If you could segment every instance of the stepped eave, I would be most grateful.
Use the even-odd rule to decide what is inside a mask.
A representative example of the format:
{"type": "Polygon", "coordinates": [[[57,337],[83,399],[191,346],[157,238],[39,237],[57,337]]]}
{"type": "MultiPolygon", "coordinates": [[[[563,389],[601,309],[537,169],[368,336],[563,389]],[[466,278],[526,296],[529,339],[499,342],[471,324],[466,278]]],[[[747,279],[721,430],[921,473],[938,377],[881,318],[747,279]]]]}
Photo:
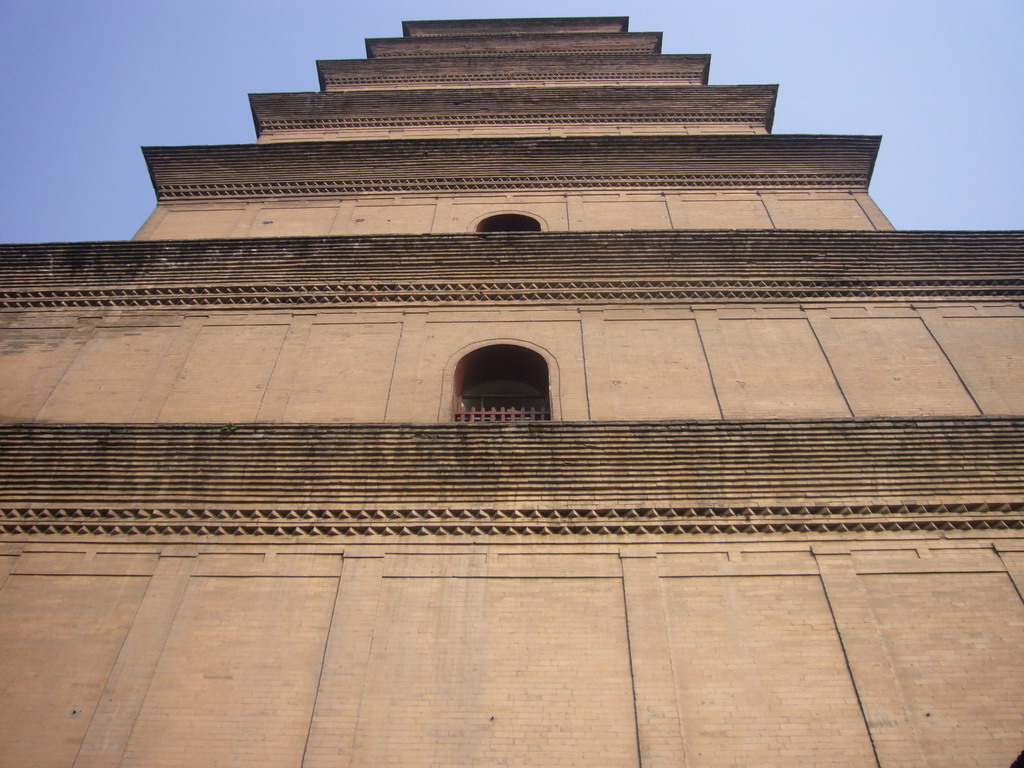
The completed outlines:
{"type": "Polygon", "coordinates": [[[367,38],[365,43],[367,59],[447,55],[452,57],[502,55],[512,52],[521,52],[536,55],[562,54],[583,55],[594,52],[617,54],[643,53],[660,55],[662,48],[662,32],[627,32],[621,33],[509,34],[485,35],[455,35],[436,37],[367,38]]]}
{"type": "Polygon", "coordinates": [[[665,230],[661,231],[395,235],[29,244],[0,246],[0,309],[11,311],[80,307],[261,309],[371,305],[473,304],[483,300],[493,304],[720,304],[753,299],[768,303],[847,302],[874,303],[941,300],[1024,301],[1024,232],[890,232],[766,230],[665,230]]]}
{"type": "Polygon", "coordinates": [[[389,87],[392,83],[423,82],[435,88],[444,83],[544,81],[586,82],[667,80],[707,85],[711,54],[622,54],[613,56],[598,54],[578,55],[550,54],[544,56],[506,55],[481,58],[467,57],[429,56],[405,59],[330,59],[316,61],[320,90],[375,87],[389,87]]]}
{"type": "Polygon", "coordinates": [[[521,189],[610,188],[817,188],[866,190],[880,141],[878,136],[766,135],[707,135],[703,136],[613,136],[546,138],[376,140],[355,142],[286,142],[263,144],[156,147],[142,148],[159,199],[247,198],[280,195],[332,195],[378,191],[430,192],[434,190],[507,189],[511,185],[521,189]]]}
{"type": "Polygon", "coordinates": [[[263,93],[250,94],[249,99],[258,136],[271,123],[281,123],[284,127],[299,128],[338,124],[365,125],[377,120],[386,127],[388,118],[394,118],[399,125],[474,117],[500,123],[535,116],[539,122],[555,118],[586,123],[588,118],[613,117],[689,121],[705,123],[732,122],[754,122],[768,129],[777,93],[776,85],[697,86],[689,85],[665,86],[655,85],[598,86],[592,85],[537,88],[496,87],[367,91],[263,93]]]}
{"type": "MultiPolygon", "coordinates": [[[[0,425],[0,520],[6,533],[21,525],[140,526],[191,520],[197,525],[231,525],[231,510],[263,510],[256,517],[273,516],[276,509],[337,511],[339,518],[307,518],[337,528],[357,522],[348,512],[383,510],[405,513],[379,525],[448,523],[452,533],[467,533],[466,522],[443,513],[474,510],[471,520],[528,524],[530,509],[560,511],[555,518],[594,534],[610,523],[621,533],[710,533],[702,525],[666,531],[659,526],[717,522],[741,526],[732,533],[753,532],[769,518],[777,525],[817,523],[824,530],[865,520],[915,528],[942,521],[935,530],[957,530],[957,523],[994,517],[1024,529],[1022,443],[1024,419],[1009,417],[965,418],[580,422],[504,424],[263,424],[237,425],[227,433],[220,424],[109,425],[0,425]],[[225,510],[222,524],[215,513],[191,517],[185,511],[225,510]],[[129,510],[155,511],[136,520],[129,510]],[[601,511],[581,519],[576,510],[601,511]]],[[[551,524],[541,516],[533,525],[551,524]]]]}
{"type": "Polygon", "coordinates": [[[214,248],[219,252],[223,248],[241,253],[268,252],[292,252],[296,249],[343,247],[363,248],[375,244],[384,251],[397,247],[450,248],[475,248],[487,243],[506,240],[512,244],[529,240],[531,253],[546,243],[578,241],[581,247],[590,247],[587,241],[614,242],[644,253],[656,243],[665,243],[675,250],[686,247],[699,254],[711,244],[728,245],[738,253],[750,255],[752,249],[768,247],[782,251],[812,247],[838,255],[850,249],[863,249],[864,254],[883,249],[880,259],[893,255],[892,248],[916,248],[967,258],[974,250],[1024,255],[1024,230],[901,230],[889,231],[778,229],[681,229],[677,230],[633,230],[469,233],[373,234],[322,236],[303,236],[151,240],[62,241],[21,243],[0,243],[0,259],[19,253],[48,259],[60,253],[83,249],[79,258],[109,250],[140,251],[148,250],[198,252],[214,248]]]}

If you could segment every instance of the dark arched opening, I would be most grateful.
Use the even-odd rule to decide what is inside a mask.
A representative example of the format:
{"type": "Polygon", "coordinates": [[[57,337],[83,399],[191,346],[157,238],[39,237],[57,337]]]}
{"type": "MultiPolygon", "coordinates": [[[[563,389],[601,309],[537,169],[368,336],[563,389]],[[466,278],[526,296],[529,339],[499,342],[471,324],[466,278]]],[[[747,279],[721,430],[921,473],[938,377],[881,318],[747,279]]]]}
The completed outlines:
{"type": "Polygon", "coordinates": [[[538,220],[529,216],[511,213],[492,215],[484,219],[477,225],[476,231],[481,233],[486,232],[541,232],[541,226],[538,220]]]}
{"type": "Polygon", "coordinates": [[[454,420],[460,422],[538,421],[550,419],[549,380],[547,363],[541,355],[527,348],[506,344],[498,344],[477,349],[461,359],[455,370],[455,388],[454,420]]]}

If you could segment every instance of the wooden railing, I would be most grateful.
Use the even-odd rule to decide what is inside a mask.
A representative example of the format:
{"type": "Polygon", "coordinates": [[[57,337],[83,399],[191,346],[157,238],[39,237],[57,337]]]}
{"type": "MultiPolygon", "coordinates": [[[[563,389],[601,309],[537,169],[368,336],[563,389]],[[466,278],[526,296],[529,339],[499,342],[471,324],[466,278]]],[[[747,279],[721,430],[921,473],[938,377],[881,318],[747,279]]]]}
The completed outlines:
{"type": "Polygon", "coordinates": [[[546,421],[551,419],[550,409],[533,407],[528,408],[498,407],[485,408],[469,407],[471,408],[454,411],[454,421],[470,423],[528,421],[546,421]]]}

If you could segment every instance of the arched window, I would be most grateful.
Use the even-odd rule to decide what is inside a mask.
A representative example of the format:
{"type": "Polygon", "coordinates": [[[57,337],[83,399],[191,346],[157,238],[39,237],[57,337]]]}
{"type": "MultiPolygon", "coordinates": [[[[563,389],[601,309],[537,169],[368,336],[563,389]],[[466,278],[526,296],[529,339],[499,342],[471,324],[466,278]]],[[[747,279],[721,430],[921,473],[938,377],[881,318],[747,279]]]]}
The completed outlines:
{"type": "Polygon", "coordinates": [[[456,422],[537,421],[550,419],[548,364],[541,355],[527,348],[508,344],[497,344],[478,349],[466,355],[458,364],[455,371],[455,398],[453,417],[456,422]]]}
{"type": "Polygon", "coordinates": [[[484,219],[477,225],[476,231],[480,233],[491,232],[538,232],[542,230],[539,220],[526,215],[511,213],[492,215],[484,219]]]}

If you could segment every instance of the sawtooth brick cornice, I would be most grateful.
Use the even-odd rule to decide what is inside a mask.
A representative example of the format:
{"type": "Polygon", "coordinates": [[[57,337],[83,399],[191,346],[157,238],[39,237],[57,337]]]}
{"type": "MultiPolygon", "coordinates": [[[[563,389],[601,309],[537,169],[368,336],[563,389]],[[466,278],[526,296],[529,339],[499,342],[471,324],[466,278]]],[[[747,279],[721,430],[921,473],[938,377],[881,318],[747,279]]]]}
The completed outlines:
{"type": "Polygon", "coordinates": [[[1024,528],[1024,420],[1017,418],[966,419],[559,423],[464,425],[19,425],[0,427],[0,531],[11,534],[381,535],[767,533],[897,531],[986,531],[1024,528]]]}
{"type": "Polygon", "coordinates": [[[894,301],[941,298],[1024,300],[1024,232],[830,232],[772,231],[700,231],[470,234],[32,244],[0,246],[0,308],[35,309],[78,307],[322,307],[357,304],[620,303],[650,302],[697,303],[707,302],[894,301]]]}

